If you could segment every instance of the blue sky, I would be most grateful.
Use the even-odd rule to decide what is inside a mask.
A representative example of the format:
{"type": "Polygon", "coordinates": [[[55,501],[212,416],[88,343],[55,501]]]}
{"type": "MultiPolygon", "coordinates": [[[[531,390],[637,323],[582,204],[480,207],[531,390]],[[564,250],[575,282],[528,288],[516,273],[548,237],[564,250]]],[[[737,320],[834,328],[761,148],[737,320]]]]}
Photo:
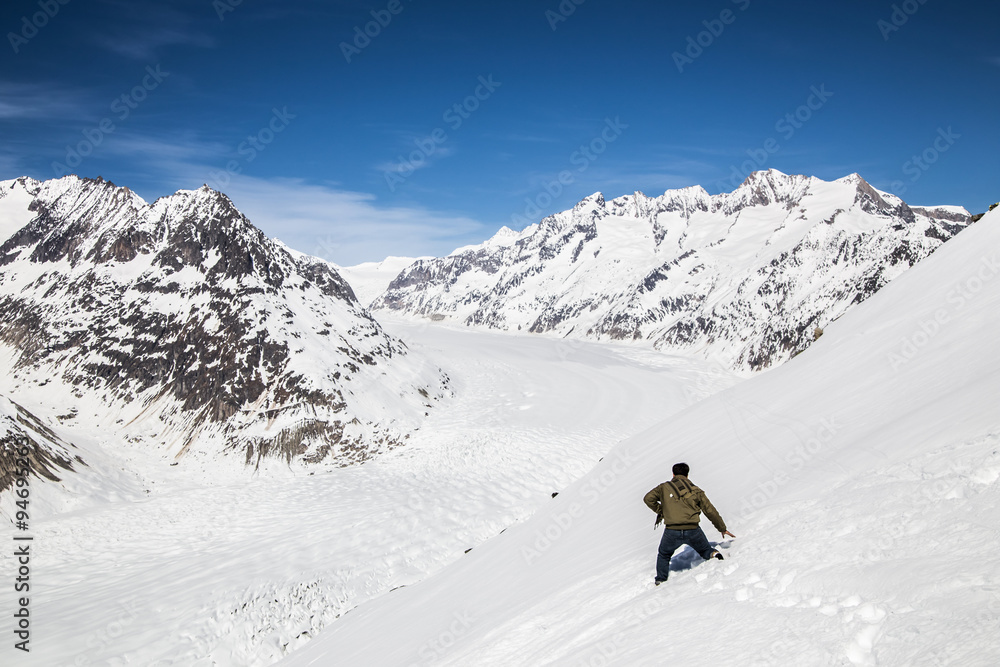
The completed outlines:
{"type": "Polygon", "coordinates": [[[1000,44],[995,35],[1000,9],[986,3],[926,1],[817,3],[739,0],[692,3],[585,0],[486,3],[419,0],[280,2],[225,0],[191,2],[8,0],[0,15],[5,36],[0,74],[0,179],[26,175],[43,179],[69,172],[125,184],[148,200],[206,183],[225,192],[264,231],[303,251],[346,265],[393,255],[442,255],[461,245],[483,241],[503,225],[519,228],[597,191],[613,196],[701,184],[711,193],[733,190],[749,169],[769,168],[833,179],[854,172],[913,204],[959,204],[979,213],[1000,197],[1000,44]]]}

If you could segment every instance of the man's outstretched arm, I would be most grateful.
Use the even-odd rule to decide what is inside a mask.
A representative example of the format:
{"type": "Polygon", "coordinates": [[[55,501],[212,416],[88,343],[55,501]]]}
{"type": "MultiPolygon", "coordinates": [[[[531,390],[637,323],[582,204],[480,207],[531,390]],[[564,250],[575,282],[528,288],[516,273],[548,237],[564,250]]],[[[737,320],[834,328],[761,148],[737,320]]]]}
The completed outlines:
{"type": "Polygon", "coordinates": [[[721,516],[716,509],[708,499],[706,495],[702,492],[701,502],[703,511],[708,519],[712,522],[713,525],[723,536],[736,537],[728,531],[726,525],[721,516]]]}

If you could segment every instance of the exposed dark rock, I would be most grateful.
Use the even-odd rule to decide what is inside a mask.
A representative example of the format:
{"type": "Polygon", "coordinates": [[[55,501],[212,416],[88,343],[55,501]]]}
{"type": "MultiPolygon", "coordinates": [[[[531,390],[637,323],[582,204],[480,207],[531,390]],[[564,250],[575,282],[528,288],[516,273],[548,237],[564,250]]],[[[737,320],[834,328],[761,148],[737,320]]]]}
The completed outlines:
{"type": "Polygon", "coordinates": [[[428,368],[422,383],[409,384],[412,367],[393,380],[395,364],[414,365],[402,343],[386,334],[357,302],[352,290],[331,265],[318,259],[294,255],[256,229],[224,195],[207,188],[179,192],[148,205],[129,191],[106,182],[68,177],[42,183],[21,178],[17,183],[35,197],[30,207],[36,217],[0,245],[0,304],[6,316],[0,324],[0,341],[17,349],[17,368],[57,373],[64,382],[113,402],[158,405],[162,420],[181,432],[184,451],[204,437],[215,437],[222,449],[245,451],[247,463],[257,465],[263,457],[317,461],[329,457],[341,462],[359,463],[403,440],[406,421],[424,413],[420,391],[440,397],[445,386],[439,371],[428,368]],[[351,395],[378,381],[397,386],[398,405],[386,405],[385,423],[368,410],[348,438],[343,423],[357,416],[351,395]]]}

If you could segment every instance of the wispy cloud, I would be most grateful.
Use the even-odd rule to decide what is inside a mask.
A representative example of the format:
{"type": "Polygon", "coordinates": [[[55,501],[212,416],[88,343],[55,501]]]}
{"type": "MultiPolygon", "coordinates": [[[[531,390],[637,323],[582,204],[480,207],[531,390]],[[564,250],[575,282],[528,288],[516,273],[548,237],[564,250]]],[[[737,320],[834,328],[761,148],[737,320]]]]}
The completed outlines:
{"type": "MultiPolygon", "coordinates": [[[[223,184],[216,178],[231,155],[232,147],[220,142],[203,140],[193,134],[159,137],[123,133],[107,145],[107,151],[123,156],[143,156],[141,177],[179,189],[195,189],[205,183],[225,193],[252,222],[270,236],[279,238],[291,248],[344,265],[379,260],[391,255],[404,256],[443,255],[460,246],[481,241],[495,232],[494,228],[468,216],[416,206],[399,205],[391,206],[381,205],[374,194],[343,189],[334,183],[311,183],[299,178],[264,178],[228,173],[223,184]]],[[[143,195],[164,196],[169,192],[157,192],[143,195]]]]}
{"type": "Polygon", "coordinates": [[[290,247],[344,265],[383,259],[389,255],[405,256],[444,255],[457,247],[482,240],[495,231],[469,217],[412,206],[379,206],[373,194],[342,190],[328,185],[307,183],[301,179],[263,179],[237,175],[226,189],[226,193],[247,217],[270,236],[278,237],[290,247]]]}
{"type": "Polygon", "coordinates": [[[164,47],[171,46],[194,46],[206,48],[214,47],[214,40],[206,34],[170,28],[161,28],[155,30],[142,32],[122,31],[113,34],[95,35],[93,38],[98,45],[110,51],[136,60],[149,61],[157,59],[159,50],[164,47]]]}
{"type": "Polygon", "coordinates": [[[389,133],[397,137],[398,145],[395,156],[390,159],[378,163],[373,167],[378,171],[384,173],[391,173],[408,174],[420,169],[426,168],[443,158],[453,155],[457,152],[455,142],[446,133],[434,134],[439,131],[421,134],[402,130],[397,128],[389,133]],[[440,136],[444,136],[444,140],[440,141],[440,136]]]}
{"type": "Polygon", "coordinates": [[[6,120],[70,118],[78,118],[86,105],[85,99],[86,95],[57,84],[33,83],[29,84],[0,81],[0,120],[6,120]]]}
{"type": "MultiPolygon", "coordinates": [[[[526,173],[526,185],[512,189],[511,193],[518,196],[537,193],[557,179],[562,170],[567,172],[572,181],[569,187],[564,188],[567,197],[588,195],[595,191],[600,191],[610,198],[632,193],[638,188],[644,188],[646,194],[659,195],[665,190],[703,184],[715,168],[709,161],[680,157],[674,154],[661,154],[638,160],[618,159],[608,155],[599,156],[582,171],[568,157],[562,168],[547,172],[534,170],[526,173]]],[[[566,199],[558,201],[557,207],[566,204],[566,199]]]]}
{"type": "Polygon", "coordinates": [[[488,133],[484,135],[486,138],[497,139],[504,141],[530,143],[560,143],[561,139],[551,134],[527,134],[514,132],[501,135],[495,135],[488,133]]]}
{"type": "Polygon", "coordinates": [[[432,151],[413,150],[409,153],[401,154],[394,160],[380,163],[375,166],[376,170],[384,172],[407,174],[417,170],[429,167],[442,158],[452,155],[456,152],[454,146],[436,144],[432,151]]]}
{"type": "Polygon", "coordinates": [[[149,167],[173,179],[179,177],[187,179],[203,177],[207,179],[211,166],[228,158],[233,149],[231,145],[221,142],[201,139],[193,132],[178,133],[167,137],[156,137],[144,134],[121,132],[110,141],[106,149],[108,153],[123,156],[146,156],[149,167]]]}
{"type": "Polygon", "coordinates": [[[151,2],[146,0],[104,0],[103,3],[111,8],[109,19],[100,31],[91,35],[91,41],[102,48],[122,56],[147,62],[158,58],[161,48],[173,46],[191,46],[211,48],[215,43],[209,32],[199,27],[208,25],[214,17],[214,12],[209,11],[202,15],[185,12],[182,7],[176,7],[166,3],[151,2]]]}
{"type": "Polygon", "coordinates": [[[673,157],[665,160],[626,160],[605,164],[598,162],[585,175],[586,180],[600,185],[607,195],[616,196],[633,192],[638,188],[646,188],[649,195],[659,195],[665,190],[703,184],[707,176],[716,168],[710,163],[705,161],[673,157]]]}

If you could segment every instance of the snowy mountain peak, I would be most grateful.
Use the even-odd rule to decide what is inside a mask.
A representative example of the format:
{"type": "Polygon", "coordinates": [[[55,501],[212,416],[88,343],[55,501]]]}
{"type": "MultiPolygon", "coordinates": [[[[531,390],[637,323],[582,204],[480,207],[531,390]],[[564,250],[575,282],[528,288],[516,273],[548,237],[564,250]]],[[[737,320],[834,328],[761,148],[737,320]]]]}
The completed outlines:
{"type": "Polygon", "coordinates": [[[660,199],[665,199],[670,202],[688,202],[696,204],[696,207],[705,210],[710,206],[712,197],[701,185],[696,185],[678,189],[666,190],[664,194],[660,199]]]}
{"type": "Polygon", "coordinates": [[[605,200],[602,192],[596,192],[591,195],[583,199],[574,206],[573,211],[580,211],[588,209],[597,209],[605,207],[605,200]]]}
{"type": "Polygon", "coordinates": [[[839,183],[843,183],[851,185],[856,185],[862,182],[866,182],[864,178],[857,172],[853,172],[832,182],[839,183]]]}
{"type": "Polygon", "coordinates": [[[492,246],[508,246],[516,242],[521,237],[522,233],[514,230],[504,225],[494,236],[489,239],[486,243],[492,246]]]}
{"type": "Polygon", "coordinates": [[[27,176],[23,176],[13,179],[0,181],[0,199],[6,196],[8,192],[16,187],[34,192],[40,187],[40,182],[27,176]]]}
{"type": "Polygon", "coordinates": [[[728,215],[732,215],[744,208],[769,205],[775,203],[785,204],[787,208],[792,208],[808,193],[813,181],[812,177],[797,175],[787,175],[775,169],[752,172],[734,192],[721,196],[721,207],[728,215]]]}

